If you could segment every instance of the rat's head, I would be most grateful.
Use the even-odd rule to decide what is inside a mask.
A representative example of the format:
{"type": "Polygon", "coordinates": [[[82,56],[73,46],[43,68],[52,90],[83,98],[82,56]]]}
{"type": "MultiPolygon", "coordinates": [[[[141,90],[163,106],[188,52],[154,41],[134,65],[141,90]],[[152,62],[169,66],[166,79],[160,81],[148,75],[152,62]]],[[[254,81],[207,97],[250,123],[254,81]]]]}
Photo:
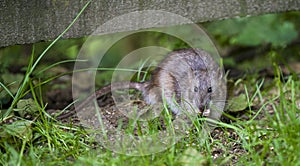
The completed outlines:
{"type": "Polygon", "coordinates": [[[189,103],[191,108],[195,112],[201,114],[207,110],[209,109],[209,104],[211,103],[213,87],[212,86],[213,73],[211,67],[212,64],[214,64],[213,60],[208,53],[205,52],[201,50],[194,50],[194,51],[187,55],[185,57],[187,64],[189,72],[187,72],[187,80],[186,78],[187,83],[186,90],[186,94],[184,94],[185,99],[188,105],[189,103]]]}
{"type": "Polygon", "coordinates": [[[208,72],[205,68],[205,70],[200,70],[192,71],[190,75],[188,80],[190,85],[187,90],[187,94],[183,96],[185,96],[186,103],[190,105],[191,109],[193,109],[193,113],[194,112],[201,114],[207,109],[209,109],[209,106],[213,89],[211,85],[210,77],[208,72]]]}

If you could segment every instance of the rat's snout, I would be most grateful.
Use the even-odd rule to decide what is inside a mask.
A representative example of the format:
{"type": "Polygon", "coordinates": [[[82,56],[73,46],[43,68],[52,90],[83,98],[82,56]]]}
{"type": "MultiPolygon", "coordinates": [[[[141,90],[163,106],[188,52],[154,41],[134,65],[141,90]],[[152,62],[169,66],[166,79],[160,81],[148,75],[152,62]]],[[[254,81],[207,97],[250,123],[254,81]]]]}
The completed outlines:
{"type": "Polygon", "coordinates": [[[206,108],[206,106],[201,104],[198,108],[199,108],[199,112],[202,113],[206,108]]]}
{"type": "Polygon", "coordinates": [[[207,117],[208,117],[210,113],[210,109],[208,104],[206,104],[199,107],[199,112],[202,116],[207,117]]]}
{"type": "Polygon", "coordinates": [[[202,116],[206,116],[210,114],[210,109],[211,99],[211,95],[208,95],[204,97],[200,103],[199,107],[197,108],[199,108],[199,112],[200,112],[202,116]]]}
{"type": "Polygon", "coordinates": [[[200,106],[198,107],[199,111],[199,113],[203,116],[207,117],[210,113],[210,107],[209,109],[210,101],[211,100],[204,100],[200,106]]]}
{"type": "Polygon", "coordinates": [[[200,112],[201,113],[203,113],[207,108],[208,110],[208,105],[204,104],[202,104],[198,107],[200,112]]]}

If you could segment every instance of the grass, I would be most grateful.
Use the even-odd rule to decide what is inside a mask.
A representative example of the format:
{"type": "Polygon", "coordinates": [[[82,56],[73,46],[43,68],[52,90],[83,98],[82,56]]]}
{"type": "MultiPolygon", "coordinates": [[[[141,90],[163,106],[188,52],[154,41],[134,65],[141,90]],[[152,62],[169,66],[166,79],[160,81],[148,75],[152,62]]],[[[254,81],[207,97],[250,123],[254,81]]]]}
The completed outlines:
{"type": "MultiPolygon", "coordinates": [[[[29,107],[35,106],[36,111],[31,112],[35,118],[28,119],[17,116],[10,116],[5,119],[15,118],[12,123],[3,123],[0,128],[0,146],[1,150],[0,161],[1,165],[102,165],[185,165],[193,165],[193,163],[212,164],[220,164],[238,162],[234,164],[241,165],[300,165],[300,154],[298,150],[300,147],[300,132],[299,107],[296,107],[296,102],[299,102],[300,84],[299,80],[295,80],[290,77],[284,82],[279,72],[279,73],[271,82],[273,91],[261,88],[266,82],[256,81],[253,85],[242,82],[247,99],[247,108],[244,114],[250,117],[248,120],[236,118],[236,121],[229,124],[219,122],[216,135],[220,134],[217,138],[213,136],[205,140],[205,144],[202,144],[200,123],[195,123],[195,130],[190,130],[188,134],[177,143],[169,148],[165,151],[145,156],[127,156],[123,154],[118,154],[95,144],[94,139],[87,131],[80,127],[61,123],[52,118],[45,112],[46,105],[40,99],[41,87],[33,87],[33,82],[29,82],[28,87],[33,97],[33,101],[29,107]],[[217,152],[222,153],[218,158],[214,158],[213,154],[217,152]],[[243,152],[235,154],[234,150],[240,150],[243,152]],[[232,160],[236,157],[239,160],[232,160]]],[[[28,92],[24,90],[21,92],[28,92]]]]}

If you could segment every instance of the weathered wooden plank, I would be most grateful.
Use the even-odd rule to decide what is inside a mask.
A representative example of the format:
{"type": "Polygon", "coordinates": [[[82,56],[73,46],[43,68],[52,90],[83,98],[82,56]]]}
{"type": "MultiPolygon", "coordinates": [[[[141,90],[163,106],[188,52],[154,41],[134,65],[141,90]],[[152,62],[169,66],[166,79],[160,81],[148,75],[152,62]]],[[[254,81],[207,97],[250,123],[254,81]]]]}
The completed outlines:
{"type": "MultiPolygon", "coordinates": [[[[63,38],[77,38],[91,34],[98,26],[120,15],[136,11],[151,10],[159,10],[166,11],[180,15],[189,19],[195,22],[202,22],[228,18],[239,16],[254,15],[295,10],[300,10],[300,0],[199,0],[187,1],[165,0],[167,1],[153,0],[146,1],[132,0],[123,1],[117,0],[100,0],[98,1],[93,1],[77,22],[63,38]]],[[[66,0],[24,0],[20,1],[16,0],[2,0],[0,3],[0,47],[18,44],[32,43],[40,41],[52,40],[62,32],[87,2],[87,0],[76,1],[66,0]]],[[[119,23],[110,27],[104,29],[103,32],[107,33],[132,30],[153,27],[158,27],[186,23],[176,20],[161,18],[159,14],[139,18],[138,22],[136,18],[127,17],[127,19],[121,19],[119,23]],[[145,23],[145,18],[152,21],[145,23]]]]}

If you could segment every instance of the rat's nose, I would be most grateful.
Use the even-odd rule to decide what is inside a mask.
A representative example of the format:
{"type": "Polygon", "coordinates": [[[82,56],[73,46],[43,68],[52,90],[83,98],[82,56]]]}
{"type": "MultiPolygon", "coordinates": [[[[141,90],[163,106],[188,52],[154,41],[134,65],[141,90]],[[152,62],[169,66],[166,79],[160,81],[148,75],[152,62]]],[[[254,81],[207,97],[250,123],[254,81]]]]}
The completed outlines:
{"type": "Polygon", "coordinates": [[[203,105],[199,106],[199,112],[202,116],[207,117],[208,117],[210,113],[210,109],[209,109],[208,105],[203,105]]]}
{"type": "Polygon", "coordinates": [[[199,108],[200,115],[201,114],[205,111],[206,107],[205,105],[201,105],[197,108],[199,108]]]}
{"type": "Polygon", "coordinates": [[[203,105],[201,105],[197,108],[199,108],[199,112],[202,114],[202,113],[205,109],[206,107],[203,105]]]}

